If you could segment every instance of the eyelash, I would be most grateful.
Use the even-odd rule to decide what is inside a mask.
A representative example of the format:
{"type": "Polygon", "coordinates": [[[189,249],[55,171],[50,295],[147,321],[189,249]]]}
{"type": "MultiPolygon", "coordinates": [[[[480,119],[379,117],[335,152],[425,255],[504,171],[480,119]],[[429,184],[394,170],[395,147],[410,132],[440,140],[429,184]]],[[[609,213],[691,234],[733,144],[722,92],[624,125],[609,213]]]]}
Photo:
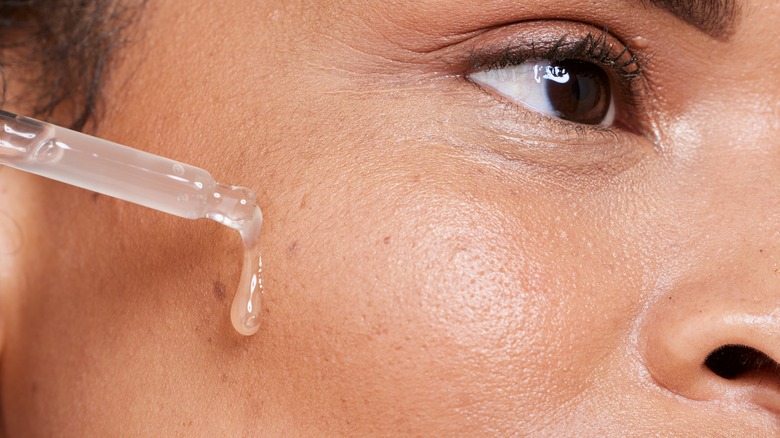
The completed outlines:
{"type": "MultiPolygon", "coordinates": [[[[621,102],[621,110],[626,111],[629,118],[636,120],[641,106],[642,94],[637,85],[652,57],[641,51],[634,53],[629,46],[610,36],[609,30],[605,29],[597,34],[589,32],[582,37],[574,40],[568,35],[544,42],[531,41],[522,48],[507,47],[501,53],[486,56],[475,53],[471,54],[472,66],[470,71],[497,69],[520,65],[528,61],[539,60],[551,61],[578,60],[590,62],[603,67],[620,88],[621,102]],[[537,47],[546,47],[541,53],[537,47]]],[[[576,127],[575,132],[579,132],[586,126],[571,122],[555,119],[549,116],[543,116],[559,122],[565,127],[576,127]]],[[[593,125],[584,129],[608,130],[612,129],[593,125]]]]}

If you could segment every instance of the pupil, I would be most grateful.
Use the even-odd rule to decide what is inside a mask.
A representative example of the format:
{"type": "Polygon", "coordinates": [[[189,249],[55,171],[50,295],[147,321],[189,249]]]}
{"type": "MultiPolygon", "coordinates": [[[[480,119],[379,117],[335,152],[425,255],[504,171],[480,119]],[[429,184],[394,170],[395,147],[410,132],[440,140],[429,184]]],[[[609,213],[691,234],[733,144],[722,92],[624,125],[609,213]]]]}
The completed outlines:
{"type": "Polygon", "coordinates": [[[566,120],[584,124],[600,124],[606,117],[609,111],[611,103],[611,92],[609,78],[603,69],[591,63],[574,60],[568,60],[555,63],[548,67],[549,75],[545,75],[543,86],[552,108],[557,112],[556,116],[566,120]]]}

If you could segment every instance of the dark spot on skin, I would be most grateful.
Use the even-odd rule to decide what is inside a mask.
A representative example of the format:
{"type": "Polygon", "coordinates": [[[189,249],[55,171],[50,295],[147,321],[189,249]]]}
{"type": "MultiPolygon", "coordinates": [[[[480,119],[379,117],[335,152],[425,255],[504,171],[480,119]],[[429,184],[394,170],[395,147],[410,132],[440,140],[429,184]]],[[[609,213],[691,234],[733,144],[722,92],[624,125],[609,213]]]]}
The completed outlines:
{"type": "Polygon", "coordinates": [[[391,240],[391,236],[387,236],[383,239],[383,243],[386,245],[388,245],[389,244],[391,240]]]}
{"type": "Polygon", "coordinates": [[[213,287],[213,293],[216,298],[220,301],[224,301],[226,297],[226,288],[225,284],[219,281],[215,281],[213,287]]]}
{"type": "Polygon", "coordinates": [[[101,195],[98,193],[92,193],[92,194],[91,198],[93,202],[97,202],[99,199],[101,195]]]}
{"type": "Polygon", "coordinates": [[[307,199],[306,195],[303,195],[300,204],[300,209],[304,209],[307,205],[307,199]]]}
{"type": "Polygon", "coordinates": [[[38,383],[36,382],[32,382],[30,386],[30,390],[32,394],[36,394],[38,391],[38,383]]]}
{"type": "Polygon", "coordinates": [[[294,241],[289,245],[288,250],[289,255],[293,255],[298,252],[298,240],[294,241]]]}

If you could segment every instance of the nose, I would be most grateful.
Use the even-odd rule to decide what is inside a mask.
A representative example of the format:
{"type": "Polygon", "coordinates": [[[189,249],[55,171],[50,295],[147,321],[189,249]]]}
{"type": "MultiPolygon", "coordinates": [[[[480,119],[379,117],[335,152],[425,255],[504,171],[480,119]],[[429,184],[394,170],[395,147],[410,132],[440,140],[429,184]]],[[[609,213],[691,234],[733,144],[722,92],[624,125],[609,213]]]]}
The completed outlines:
{"type": "Polygon", "coordinates": [[[651,304],[641,329],[640,348],[645,365],[655,383],[678,395],[691,399],[749,404],[780,414],[780,279],[765,282],[752,273],[721,272],[701,279],[682,283],[663,293],[651,304]]]}

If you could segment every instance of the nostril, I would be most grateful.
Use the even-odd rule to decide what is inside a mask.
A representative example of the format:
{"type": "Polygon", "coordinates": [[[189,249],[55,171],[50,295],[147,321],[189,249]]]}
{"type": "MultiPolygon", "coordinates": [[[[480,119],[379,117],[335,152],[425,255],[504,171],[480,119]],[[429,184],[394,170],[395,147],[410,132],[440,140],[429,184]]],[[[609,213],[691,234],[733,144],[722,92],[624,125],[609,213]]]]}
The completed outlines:
{"type": "Polygon", "coordinates": [[[724,409],[724,413],[737,409],[758,413],[774,423],[780,418],[780,306],[775,305],[780,291],[773,282],[771,288],[766,290],[741,290],[746,285],[760,284],[746,274],[754,272],[746,268],[733,270],[725,269],[712,276],[702,274],[701,278],[693,282],[682,281],[669,290],[668,299],[666,293],[657,295],[657,301],[651,302],[637,327],[638,352],[648,376],[653,384],[670,393],[696,402],[690,406],[700,406],[704,409],[724,409]]]}
{"type": "Polygon", "coordinates": [[[748,376],[755,376],[768,377],[776,379],[780,379],[780,365],[773,359],[761,351],[754,348],[743,345],[724,345],[710,353],[703,364],[715,374],[724,379],[733,380],[748,376]]]}

